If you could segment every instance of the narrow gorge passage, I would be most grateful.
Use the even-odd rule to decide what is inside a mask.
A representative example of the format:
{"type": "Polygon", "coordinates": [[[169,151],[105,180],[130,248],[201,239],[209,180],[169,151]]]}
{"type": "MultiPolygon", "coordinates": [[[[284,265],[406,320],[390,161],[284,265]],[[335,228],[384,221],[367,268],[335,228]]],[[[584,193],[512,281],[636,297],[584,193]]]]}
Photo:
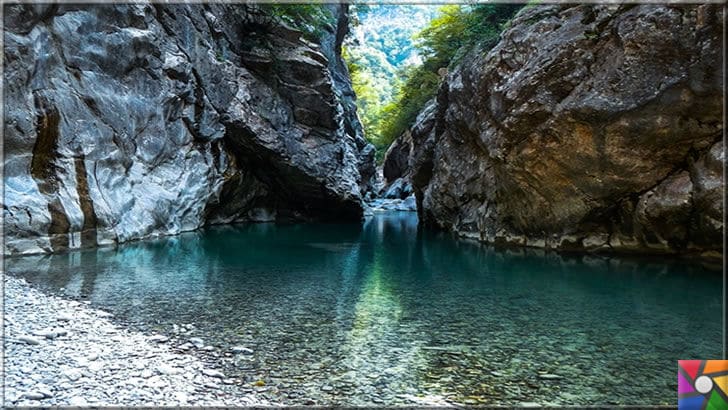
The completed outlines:
{"type": "MultiPolygon", "coordinates": [[[[678,389],[696,388],[697,374],[675,381],[676,360],[725,358],[724,196],[725,188],[723,33],[725,7],[713,4],[453,4],[441,5],[360,4],[142,3],[128,4],[4,4],[3,278],[4,282],[4,406],[458,406],[674,406],[678,389]]],[[[728,392],[717,382],[687,398],[728,407],[728,392]]]]}

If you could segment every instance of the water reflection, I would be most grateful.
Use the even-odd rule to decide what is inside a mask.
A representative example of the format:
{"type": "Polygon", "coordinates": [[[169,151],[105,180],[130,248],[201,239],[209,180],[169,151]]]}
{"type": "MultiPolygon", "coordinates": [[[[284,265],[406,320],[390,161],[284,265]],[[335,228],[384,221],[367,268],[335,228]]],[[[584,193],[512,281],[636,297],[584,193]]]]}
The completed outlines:
{"type": "Polygon", "coordinates": [[[424,403],[515,404],[528,401],[557,404],[673,404],[675,361],[682,358],[720,357],[721,343],[721,274],[687,261],[566,256],[532,250],[497,250],[454,240],[446,235],[419,230],[413,213],[391,213],[372,217],[363,224],[260,225],[216,227],[171,238],[129,244],[116,249],[98,249],[59,255],[7,259],[7,271],[44,288],[87,299],[144,330],[171,333],[175,324],[192,323],[197,327],[184,338],[198,335],[224,352],[231,345],[249,346],[256,354],[224,359],[229,373],[250,383],[263,378],[271,400],[289,404],[410,404],[420,396],[424,403]]]}

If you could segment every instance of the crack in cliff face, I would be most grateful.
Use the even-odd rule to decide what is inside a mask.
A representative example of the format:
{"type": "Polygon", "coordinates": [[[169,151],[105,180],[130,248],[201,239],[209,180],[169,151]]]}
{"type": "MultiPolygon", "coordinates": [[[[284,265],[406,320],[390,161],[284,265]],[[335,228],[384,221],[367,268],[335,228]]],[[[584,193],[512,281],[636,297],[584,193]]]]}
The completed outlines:
{"type": "Polygon", "coordinates": [[[68,249],[69,242],[68,234],[70,225],[65,209],[59,198],[59,173],[61,169],[56,163],[58,155],[60,112],[41,92],[33,92],[34,101],[37,112],[36,123],[37,134],[32,156],[30,173],[35,180],[39,190],[45,197],[47,201],[47,207],[51,220],[47,230],[53,251],[68,249]]]}

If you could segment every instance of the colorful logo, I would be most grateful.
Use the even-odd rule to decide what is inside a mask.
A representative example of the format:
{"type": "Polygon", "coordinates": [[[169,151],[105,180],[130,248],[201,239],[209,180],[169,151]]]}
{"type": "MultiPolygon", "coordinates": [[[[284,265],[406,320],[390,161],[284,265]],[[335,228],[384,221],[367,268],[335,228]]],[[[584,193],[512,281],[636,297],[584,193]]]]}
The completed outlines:
{"type": "Polygon", "coordinates": [[[728,410],[728,360],[679,360],[678,365],[678,410],[728,410]]]}

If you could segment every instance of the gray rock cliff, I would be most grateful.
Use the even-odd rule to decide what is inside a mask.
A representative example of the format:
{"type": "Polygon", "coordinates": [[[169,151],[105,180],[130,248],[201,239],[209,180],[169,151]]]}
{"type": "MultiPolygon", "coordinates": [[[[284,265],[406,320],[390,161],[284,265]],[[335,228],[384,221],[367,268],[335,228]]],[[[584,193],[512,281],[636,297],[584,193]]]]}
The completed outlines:
{"type": "Polygon", "coordinates": [[[353,102],[353,93],[339,49],[347,28],[346,5],[329,5],[335,21],[313,42],[254,5],[214,4],[174,5],[141,3],[132,5],[4,5],[4,105],[4,185],[5,254],[38,253],[109,244],[196,229],[205,224],[297,218],[361,218],[363,193],[371,189],[374,166],[373,147],[364,140],[353,102]]]}
{"type": "Polygon", "coordinates": [[[496,46],[487,53],[475,48],[447,77],[439,91],[435,108],[426,109],[399,145],[414,144],[403,171],[399,154],[391,165],[397,175],[408,174],[416,194],[422,222],[488,243],[593,251],[692,252],[720,255],[723,237],[723,164],[725,160],[722,138],[722,10],[720,6],[604,5],[551,5],[528,7],[519,13],[496,46]]]}

